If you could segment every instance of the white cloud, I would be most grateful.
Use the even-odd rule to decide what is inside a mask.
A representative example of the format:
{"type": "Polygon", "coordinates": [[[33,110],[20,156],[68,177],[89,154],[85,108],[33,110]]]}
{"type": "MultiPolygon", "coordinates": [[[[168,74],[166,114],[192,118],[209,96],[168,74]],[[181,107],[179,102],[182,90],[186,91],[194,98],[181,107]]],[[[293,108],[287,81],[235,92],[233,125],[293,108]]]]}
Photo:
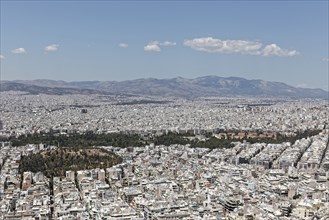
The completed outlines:
{"type": "Polygon", "coordinates": [[[162,46],[175,46],[176,44],[176,42],[165,41],[161,43],[158,43],[162,46]]]}
{"type": "Polygon", "coordinates": [[[26,50],[23,48],[17,48],[11,51],[11,52],[15,54],[21,54],[26,53],[26,50]]]}
{"type": "Polygon", "coordinates": [[[329,58],[323,58],[322,61],[327,62],[329,62],[329,58]]]}
{"type": "Polygon", "coordinates": [[[54,52],[58,50],[59,46],[58,44],[53,44],[46,46],[44,49],[45,52],[54,52]]]}
{"type": "Polygon", "coordinates": [[[185,40],[184,45],[189,47],[195,50],[213,53],[235,53],[255,55],[272,56],[274,55],[279,56],[294,56],[300,53],[295,50],[291,50],[283,49],[278,46],[274,44],[263,46],[263,44],[257,41],[239,40],[223,40],[210,37],[206,37],[202,38],[197,38],[190,40],[185,40]]]}
{"type": "Polygon", "coordinates": [[[205,38],[198,38],[190,40],[186,40],[184,41],[184,45],[190,47],[195,50],[200,51],[208,52],[229,53],[233,53],[254,54],[258,54],[261,52],[259,51],[262,46],[262,44],[258,42],[249,41],[241,40],[224,40],[216,39],[211,37],[207,37],[205,38]]]}
{"type": "Polygon", "coordinates": [[[1,54],[0,55],[0,60],[5,59],[5,56],[1,54]]]}
{"type": "Polygon", "coordinates": [[[279,56],[286,57],[298,55],[299,53],[298,51],[294,50],[283,49],[278,46],[279,45],[273,44],[271,44],[264,47],[262,52],[263,56],[279,56]]]}
{"type": "Polygon", "coordinates": [[[164,41],[165,42],[152,41],[150,42],[144,47],[144,51],[153,52],[160,52],[161,50],[160,46],[175,46],[176,44],[176,42],[164,41]]]}
{"type": "Polygon", "coordinates": [[[153,42],[149,42],[148,45],[147,44],[144,48],[144,51],[151,52],[160,52],[161,50],[159,46],[158,47],[159,42],[157,41],[151,41],[153,42]]]}
{"type": "Polygon", "coordinates": [[[119,47],[124,48],[128,48],[128,44],[124,43],[121,43],[120,42],[119,47]]]}

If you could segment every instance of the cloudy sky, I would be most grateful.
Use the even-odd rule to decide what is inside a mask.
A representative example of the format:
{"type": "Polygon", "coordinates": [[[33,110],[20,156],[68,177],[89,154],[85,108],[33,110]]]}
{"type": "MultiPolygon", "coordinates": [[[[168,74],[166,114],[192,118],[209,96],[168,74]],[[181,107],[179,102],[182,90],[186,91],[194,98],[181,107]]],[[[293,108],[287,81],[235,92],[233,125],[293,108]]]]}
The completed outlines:
{"type": "Polygon", "coordinates": [[[190,78],[207,75],[230,76],[285,82],[294,86],[328,89],[328,66],[329,62],[328,49],[328,1],[274,1],[270,2],[250,1],[178,1],[159,2],[143,1],[136,2],[130,1],[123,2],[117,1],[44,1],[1,1],[1,44],[0,59],[2,80],[24,79],[53,79],[70,81],[95,80],[124,80],[150,77],[167,78],[180,76],[190,78]]]}

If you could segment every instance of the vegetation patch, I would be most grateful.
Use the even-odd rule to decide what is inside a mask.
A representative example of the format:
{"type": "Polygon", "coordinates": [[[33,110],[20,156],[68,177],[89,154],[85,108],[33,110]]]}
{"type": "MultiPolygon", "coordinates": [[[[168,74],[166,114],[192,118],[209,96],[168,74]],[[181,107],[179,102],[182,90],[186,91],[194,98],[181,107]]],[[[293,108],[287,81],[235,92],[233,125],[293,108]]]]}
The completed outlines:
{"type": "Polygon", "coordinates": [[[278,132],[275,137],[258,137],[250,138],[252,137],[234,138],[217,138],[214,136],[212,136],[208,133],[205,134],[206,140],[199,140],[196,138],[192,139],[188,139],[186,135],[174,133],[170,133],[159,136],[154,138],[154,143],[157,145],[165,145],[169,146],[171,144],[189,144],[193,148],[208,148],[213,149],[218,148],[222,149],[223,148],[231,148],[235,146],[231,142],[238,142],[245,141],[251,143],[251,144],[256,143],[279,144],[285,142],[290,142],[294,144],[296,140],[313,136],[319,134],[322,130],[306,130],[304,131],[300,131],[291,136],[282,135],[278,132]]]}
{"type": "Polygon", "coordinates": [[[23,146],[27,144],[38,144],[42,143],[48,145],[63,147],[78,147],[105,146],[123,147],[136,146],[143,146],[143,143],[140,138],[137,134],[132,134],[130,135],[117,133],[103,134],[98,134],[91,132],[87,132],[83,134],[68,134],[63,135],[56,133],[48,132],[50,133],[31,134],[19,136],[18,138],[11,137],[6,141],[11,141],[13,146],[23,146]]]}
{"type": "Polygon", "coordinates": [[[247,132],[239,131],[232,131],[226,132],[226,137],[219,138],[214,136],[216,134],[210,133],[206,133],[202,135],[186,134],[180,134],[173,132],[168,132],[167,134],[159,135],[151,134],[145,135],[116,133],[104,134],[98,134],[91,132],[87,132],[83,134],[65,134],[53,133],[33,134],[23,135],[17,138],[13,137],[4,140],[12,142],[12,146],[23,146],[27,144],[43,144],[62,147],[74,147],[83,148],[81,147],[89,148],[93,146],[111,146],[124,148],[127,147],[140,147],[152,143],[156,145],[164,145],[168,146],[174,144],[183,144],[181,145],[189,144],[193,148],[230,148],[234,146],[231,142],[239,142],[246,141],[252,144],[255,143],[268,143],[279,144],[285,142],[290,142],[293,144],[297,140],[319,134],[322,130],[306,130],[304,131],[299,131],[291,135],[286,135],[276,132],[269,136],[260,136],[261,131],[253,132],[254,133],[259,133],[259,135],[252,137],[248,136],[247,132]],[[238,139],[234,134],[238,134],[240,133],[247,133],[238,139]],[[203,137],[203,140],[198,139],[197,136],[203,137]]]}
{"type": "Polygon", "coordinates": [[[117,164],[122,163],[122,158],[115,154],[107,151],[103,149],[95,148],[57,148],[59,149],[52,150],[42,151],[38,153],[27,156],[23,156],[20,161],[20,165],[19,169],[21,173],[28,171],[35,172],[43,172],[47,177],[58,176],[65,176],[65,172],[68,170],[72,170],[74,171],[88,169],[101,168],[105,168],[110,167],[117,164]]]}

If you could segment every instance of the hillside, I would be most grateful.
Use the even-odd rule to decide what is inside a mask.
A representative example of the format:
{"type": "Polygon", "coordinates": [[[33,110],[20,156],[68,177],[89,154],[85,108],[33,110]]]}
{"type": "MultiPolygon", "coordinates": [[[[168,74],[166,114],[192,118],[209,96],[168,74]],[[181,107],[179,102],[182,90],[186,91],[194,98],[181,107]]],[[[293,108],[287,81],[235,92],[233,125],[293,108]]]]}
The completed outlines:
{"type": "Polygon", "coordinates": [[[94,148],[57,148],[59,149],[48,151],[43,151],[39,153],[26,156],[22,156],[20,163],[20,172],[22,173],[26,171],[37,172],[43,172],[47,177],[56,176],[65,176],[65,171],[70,170],[74,170],[74,171],[87,169],[100,168],[106,168],[118,164],[122,162],[122,158],[118,156],[113,153],[106,151],[102,149],[94,148]]]}
{"type": "Polygon", "coordinates": [[[191,98],[213,96],[229,97],[240,96],[278,97],[301,98],[319,98],[328,99],[328,92],[321,89],[299,88],[291,86],[281,82],[276,82],[260,80],[250,80],[238,77],[205,76],[192,79],[188,79],[180,77],[168,79],[161,79],[151,78],[131,80],[116,82],[118,81],[93,81],[71,82],[47,80],[41,80],[6,82],[2,82],[1,87],[1,91],[16,90],[26,91],[32,93],[49,93],[53,92],[58,94],[67,93],[93,93],[122,94],[130,94],[147,96],[178,97],[191,98]],[[17,83],[8,87],[9,83],[17,83]],[[33,86],[39,86],[36,88],[33,86]]]}

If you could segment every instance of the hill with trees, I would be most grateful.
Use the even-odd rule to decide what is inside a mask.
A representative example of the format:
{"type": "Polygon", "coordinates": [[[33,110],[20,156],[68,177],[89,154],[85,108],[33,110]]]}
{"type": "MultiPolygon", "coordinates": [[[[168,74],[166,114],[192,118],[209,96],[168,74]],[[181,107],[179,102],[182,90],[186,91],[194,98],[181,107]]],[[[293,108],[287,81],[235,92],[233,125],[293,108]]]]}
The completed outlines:
{"type": "Polygon", "coordinates": [[[37,172],[43,172],[47,177],[58,176],[65,176],[65,172],[68,170],[72,170],[74,171],[88,169],[101,168],[105,168],[110,167],[117,164],[122,163],[122,158],[115,154],[99,148],[59,148],[52,150],[42,151],[36,154],[32,154],[28,156],[23,156],[20,161],[20,165],[19,169],[21,174],[26,171],[37,172]]]}

